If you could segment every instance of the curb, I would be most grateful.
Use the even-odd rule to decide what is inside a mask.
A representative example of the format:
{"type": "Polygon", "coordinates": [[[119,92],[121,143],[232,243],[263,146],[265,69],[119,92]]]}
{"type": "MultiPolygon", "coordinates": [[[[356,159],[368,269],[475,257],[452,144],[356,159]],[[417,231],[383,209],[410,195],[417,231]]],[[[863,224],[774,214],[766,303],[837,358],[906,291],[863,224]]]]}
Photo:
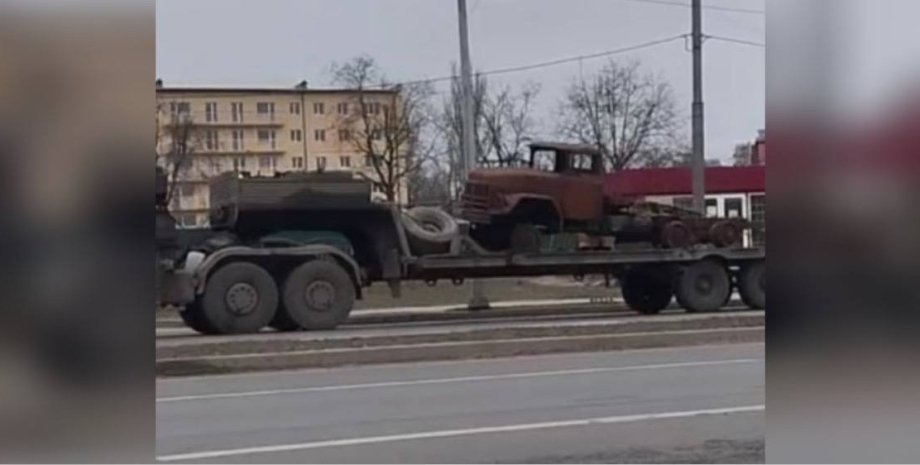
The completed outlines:
{"type": "Polygon", "coordinates": [[[162,377],[234,373],[245,372],[389,363],[494,358],[555,353],[607,351],[664,347],[762,342],[764,338],[764,326],[739,327],[692,330],[538,337],[490,340],[473,340],[395,345],[375,347],[360,347],[266,353],[257,353],[162,359],[156,361],[156,375],[162,377]]]}

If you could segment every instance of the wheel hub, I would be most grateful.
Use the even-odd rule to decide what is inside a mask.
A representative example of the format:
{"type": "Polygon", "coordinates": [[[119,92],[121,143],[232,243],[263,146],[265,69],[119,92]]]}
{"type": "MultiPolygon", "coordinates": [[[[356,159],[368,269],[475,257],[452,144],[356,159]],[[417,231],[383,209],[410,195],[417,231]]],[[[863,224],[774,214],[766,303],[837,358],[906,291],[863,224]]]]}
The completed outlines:
{"type": "Polygon", "coordinates": [[[237,315],[244,315],[253,312],[258,304],[259,300],[258,292],[254,286],[248,283],[236,283],[229,288],[225,297],[227,308],[233,313],[237,315]]]}
{"type": "Polygon", "coordinates": [[[335,288],[329,283],[325,281],[316,281],[307,286],[305,293],[306,302],[311,307],[320,310],[328,310],[333,306],[336,297],[335,288]]]}
{"type": "Polygon", "coordinates": [[[713,289],[713,283],[712,279],[708,276],[700,276],[696,281],[696,285],[695,287],[698,292],[703,295],[707,295],[711,293],[713,289]]]}

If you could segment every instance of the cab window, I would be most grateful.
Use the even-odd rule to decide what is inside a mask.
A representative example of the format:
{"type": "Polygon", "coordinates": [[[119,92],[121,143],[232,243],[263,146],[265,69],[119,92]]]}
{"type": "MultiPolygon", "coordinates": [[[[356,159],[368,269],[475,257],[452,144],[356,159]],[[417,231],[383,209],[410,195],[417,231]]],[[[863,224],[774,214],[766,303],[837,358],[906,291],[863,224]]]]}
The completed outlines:
{"type": "Polygon", "coordinates": [[[555,152],[550,150],[536,150],[532,152],[532,168],[543,171],[552,172],[555,170],[555,152]]]}
{"type": "Polygon", "coordinates": [[[587,172],[594,172],[593,158],[591,155],[583,154],[576,153],[571,155],[571,167],[574,171],[587,172]]]}

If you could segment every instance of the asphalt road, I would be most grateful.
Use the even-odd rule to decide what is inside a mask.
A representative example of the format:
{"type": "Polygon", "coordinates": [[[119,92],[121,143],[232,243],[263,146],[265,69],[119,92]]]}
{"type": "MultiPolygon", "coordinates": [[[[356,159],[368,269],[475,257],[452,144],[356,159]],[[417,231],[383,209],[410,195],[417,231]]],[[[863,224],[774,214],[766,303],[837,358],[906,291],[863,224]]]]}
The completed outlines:
{"type": "Polygon", "coordinates": [[[741,345],[559,355],[505,359],[372,366],[159,380],[157,384],[157,454],[160,461],[197,462],[453,463],[482,462],[550,463],[571,462],[763,462],[764,412],[764,345],[741,345]]]}

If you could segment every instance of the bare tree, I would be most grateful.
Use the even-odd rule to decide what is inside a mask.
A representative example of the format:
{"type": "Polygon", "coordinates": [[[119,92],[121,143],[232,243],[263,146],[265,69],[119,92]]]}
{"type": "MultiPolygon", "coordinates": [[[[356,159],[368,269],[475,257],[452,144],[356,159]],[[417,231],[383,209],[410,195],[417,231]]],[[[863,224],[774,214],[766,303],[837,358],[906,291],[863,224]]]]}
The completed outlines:
{"type": "Polygon", "coordinates": [[[202,144],[200,132],[197,127],[186,104],[179,102],[157,102],[156,109],[156,130],[155,134],[156,154],[156,162],[167,172],[168,184],[166,201],[169,206],[175,197],[176,192],[181,181],[186,180],[195,164],[194,156],[200,149],[202,144]]]}
{"type": "Polygon", "coordinates": [[[597,146],[602,152],[609,169],[619,170],[632,166],[642,165],[641,157],[654,152],[654,147],[665,147],[673,140],[675,132],[680,127],[672,90],[669,84],[650,74],[642,73],[638,62],[634,61],[624,65],[611,61],[597,74],[588,78],[576,79],[568,88],[560,109],[562,118],[558,128],[560,134],[564,137],[597,146]]]}
{"type": "Polygon", "coordinates": [[[359,56],[346,63],[332,66],[333,82],[354,91],[346,111],[340,112],[340,117],[336,124],[340,138],[364,157],[365,163],[372,173],[358,172],[381,190],[390,202],[398,201],[403,188],[409,177],[419,170],[430,154],[430,146],[420,136],[430,119],[429,100],[433,92],[429,83],[398,85],[389,84],[373,58],[366,56],[359,56]]]}
{"type": "MultiPolygon", "coordinates": [[[[444,177],[447,181],[451,200],[455,200],[462,187],[463,159],[463,125],[461,97],[462,93],[460,79],[454,65],[450,93],[443,99],[441,110],[436,121],[437,132],[442,143],[439,152],[441,156],[437,158],[437,170],[444,173],[444,177]]],[[[476,75],[473,84],[473,116],[475,141],[475,153],[480,154],[484,153],[485,140],[483,126],[483,112],[485,104],[487,86],[484,76],[476,75]]]]}
{"type": "MultiPolygon", "coordinates": [[[[527,83],[517,92],[508,85],[492,92],[484,76],[477,75],[473,84],[474,131],[478,164],[482,166],[515,166],[522,160],[526,152],[526,142],[536,130],[536,122],[532,115],[534,102],[539,92],[539,86],[533,83],[527,83]]],[[[460,81],[455,70],[450,93],[444,98],[437,122],[437,131],[443,144],[439,148],[438,168],[442,171],[453,196],[459,193],[463,180],[459,178],[462,171],[462,129],[460,81]]]]}
{"type": "Polygon", "coordinates": [[[482,105],[482,124],[484,132],[484,151],[480,153],[480,165],[505,167],[519,165],[524,158],[526,153],[525,143],[534,134],[535,122],[531,114],[534,101],[539,92],[539,86],[533,83],[527,83],[519,92],[515,92],[508,86],[504,86],[493,94],[486,92],[482,105]]]}

